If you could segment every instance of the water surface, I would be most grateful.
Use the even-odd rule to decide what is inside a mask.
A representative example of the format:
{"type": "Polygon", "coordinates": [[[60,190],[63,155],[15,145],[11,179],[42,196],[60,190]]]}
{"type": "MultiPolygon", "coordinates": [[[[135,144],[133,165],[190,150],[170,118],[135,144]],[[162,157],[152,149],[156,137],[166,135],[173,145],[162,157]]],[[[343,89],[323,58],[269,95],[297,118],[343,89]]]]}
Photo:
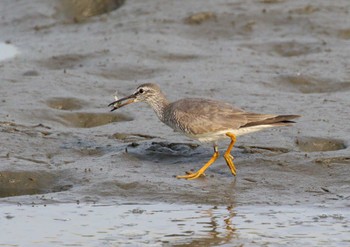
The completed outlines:
{"type": "Polygon", "coordinates": [[[159,203],[159,204],[124,204],[118,205],[84,204],[55,204],[31,206],[27,205],[2,205],[0,233],[0,246],[148,246],[180,246],[184,245],[199,246],[239,246],[244,243],[250,246],[348,246],[350,242],[349,230],[350,212],[349,208],[336,208],[296,206],[243,206],[239,207],[184,205],[159,203]]]}
{"type": "Polygon", "coordinates": [[[14,46],[10,44],[2,43],[0,43],[0,61],[2,61],[13,57],[19,53],[18,49],[14,46]]]}

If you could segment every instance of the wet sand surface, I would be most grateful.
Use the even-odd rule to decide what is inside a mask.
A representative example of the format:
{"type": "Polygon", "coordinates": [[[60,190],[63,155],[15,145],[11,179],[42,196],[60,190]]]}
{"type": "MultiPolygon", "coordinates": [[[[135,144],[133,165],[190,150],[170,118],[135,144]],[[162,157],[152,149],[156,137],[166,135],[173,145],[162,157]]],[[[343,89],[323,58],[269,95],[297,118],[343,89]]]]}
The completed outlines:
{"type": "MultiPolygon", "coordinates": [[[[238,1],[96,1],[96,5],[82,1],[5,1],[1,5],[0,42],[17,47],[18,53],[15,57],[0,61],[1,75],[0,142],[0,190],[1,216],[0,245],[9,246],[65,245],[86,246],[287,246],[315,245],[322,246],[347,246],[350,242],[348,231],[350,223],[350,157],[349,146],[350,68],[348,59],[350,55],[350,7],[347,0],[327,1],[238,1]],[[160,123],[152,110],[144,104],[131,105],[110,114],[108,106],[116,90],[120,96],[130,94],[138,84],[156,81],[171,100],[192,96],[219,99],[254,112],[303,115],[293,127],[275,129],[240,137],[233,151],[238,174],[233,178],[222,157],[206,172],[207,176],[193,181],[179,180],[174,177],[199,168],[211,157],[212,147],[189,140],[160,123]],[[44,230],[39,234],[31,233],[33,227],[44,230]]],[[[220,144],[220,154],[225,151],[228,141],[220,144]]]]}

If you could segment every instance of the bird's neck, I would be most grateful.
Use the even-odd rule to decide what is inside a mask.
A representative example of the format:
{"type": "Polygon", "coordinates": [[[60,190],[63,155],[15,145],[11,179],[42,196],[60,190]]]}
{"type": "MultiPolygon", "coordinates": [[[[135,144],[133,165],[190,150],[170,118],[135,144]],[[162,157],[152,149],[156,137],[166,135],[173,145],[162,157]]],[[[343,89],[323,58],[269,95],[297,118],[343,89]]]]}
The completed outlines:
{"type": "Polygon", "coordinates": [[[147,103],[151,106],[157,115],[160,120],[163,121],[164,117],[164,113],[165,109],[169,104],[169,102],[165,96],[164,94],[160,94],[155,98],[150,99],[147,103]]]}

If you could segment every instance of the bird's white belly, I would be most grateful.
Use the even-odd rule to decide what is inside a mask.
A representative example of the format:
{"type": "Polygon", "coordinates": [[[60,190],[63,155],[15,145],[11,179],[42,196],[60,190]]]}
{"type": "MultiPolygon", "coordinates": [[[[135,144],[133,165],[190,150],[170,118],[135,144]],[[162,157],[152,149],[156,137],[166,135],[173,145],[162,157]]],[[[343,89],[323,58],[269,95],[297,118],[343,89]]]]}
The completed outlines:
{"type": "Polygon", "coordinates": [[[260,126],[256,126],[238,129],[230,129],[222,131],[196,135],[188,134],[186,133],[187,136],[193,139],[197,140],[201,142],[215,142],[222,139],[226,138],[230,138],[225,134],[229,132],[234,134],[235,136],[239,136],[255,132],[268,128],[273,127],[270,125],[258,125],[260,126]]]}

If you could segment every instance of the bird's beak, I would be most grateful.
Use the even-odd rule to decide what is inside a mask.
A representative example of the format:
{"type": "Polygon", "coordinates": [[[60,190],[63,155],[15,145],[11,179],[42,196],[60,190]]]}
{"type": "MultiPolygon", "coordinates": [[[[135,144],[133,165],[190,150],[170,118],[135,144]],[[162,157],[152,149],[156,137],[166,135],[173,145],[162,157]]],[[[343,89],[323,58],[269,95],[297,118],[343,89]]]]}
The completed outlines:
{"type": "Polygon", "coordinates": [[[113,102],[108,105],[109,107],[112,106],[114,107],[110,110],[113,111],[120,108],[124,106],[132,103],[136,101],[135,100],[136,97],[133,93],[132,95],[122,98],[113,102]]]}

